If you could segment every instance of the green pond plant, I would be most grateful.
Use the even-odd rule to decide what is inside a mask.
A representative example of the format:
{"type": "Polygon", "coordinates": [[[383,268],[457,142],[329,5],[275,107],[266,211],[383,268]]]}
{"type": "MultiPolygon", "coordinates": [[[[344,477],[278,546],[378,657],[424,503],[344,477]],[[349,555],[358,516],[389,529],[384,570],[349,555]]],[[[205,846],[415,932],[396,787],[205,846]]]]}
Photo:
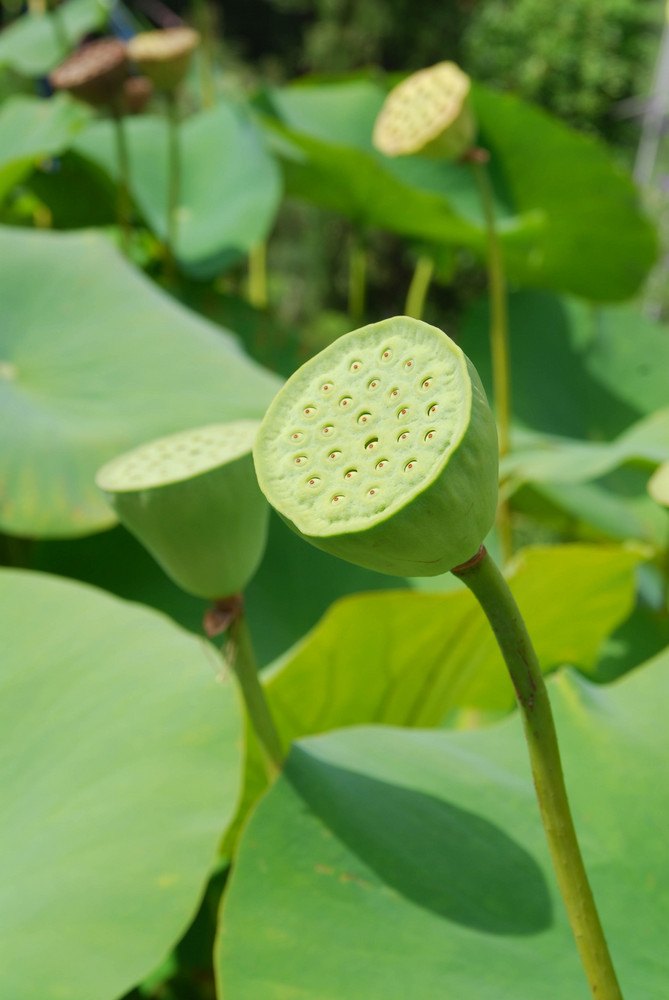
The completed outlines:
{"type": "Polygon", "coordinates": [[[123,118],[127,108],[126,86],[127,82],[128,64],[125,46],[116,38],[103,38],[84,44],[50,73],[49,81],[54,90],[62,90],[97,109],[108,111],[114,123],[118,166],[118,187],[117,214],[123,249],[127,256],[130,249],[131,227],[130,172],[127,140],[123,118]]]}
{"type": "Polygon", "coordinates": [[[497,489],[497,444],[494,420],[475,370],[460,348],[438,329],[409,317],[395,317],[346,334],[300,368],[286,383],[267,410],[253,449],[259,484],[271,505],[298,534],[318,547],[364,567],[398,575],[432,575],[450,569],[474,593],[490,623],[511,676],[523,722],[539,807],[558,883],[594,1000],[620,1000],[621,994],[579,848],[566,791],[554,723],[543,675],[519,610],[505,580],[482,544],[494,520],[497,489]]]}
{"type": "MultiPolygon", "coordinates": [[[[457,161],[468,164],[472,170],[485,220],[488,244],[487,261],[491,311],[490,330],[494,404],[498,427],[500,456],[504,458],[510,449],[510,427],[511,399],[507,297],[503,257],[496,224],[493,191],[486,167],[490,153],[475,145],[478,127],[470,99],[471,79],[453,62],[443,62],[412,74],[390,91],[376,120],[373,135],[374,146],[389,157],[418,154],[429,158],[448,162],[457,161]]],[[[500,505],[499,524],[502,545],[506,559],[512,554],[508,508],[505,503],[500,505]]],[[[426,274],[432,275],[428,263],[420,258],[415,283],[424,286],[426,274]]],[[[418,301],[424,301],[424,290],[418,301]]]]}
{"type": "Polygon", "coordinates": [[[270,773],[274,774],[284,762],[281,744],[258,680],[257,665],[244,613],[242,592],[259,567],[266,543],[269,508],[256,482],[251,449],[260,423],[256,420],[241,420],[184,431],[146,443],[109,461],[97,472],[96,481],[124,525],[133,533],[181,589],[215,603],[205,617],[205,627],[211,636],[229,631],[229,660],[237,675],[250,717],[263,748],[270,773]]]}
{"type": "Polygon", "coordinates": [[[175,257],[178,234],[178,217],[181,182],[181,158],[179,144],[178,117],[178,93],[189,68],[192,55],[200,43],[200,34],[194,29],[185,25],[140,33],[131,38],[127,45],[128,57],[165,97],[167,109],[168,127],[168,182],[166,258],[167,279],[173,280],[176,266],[175,257]]]}

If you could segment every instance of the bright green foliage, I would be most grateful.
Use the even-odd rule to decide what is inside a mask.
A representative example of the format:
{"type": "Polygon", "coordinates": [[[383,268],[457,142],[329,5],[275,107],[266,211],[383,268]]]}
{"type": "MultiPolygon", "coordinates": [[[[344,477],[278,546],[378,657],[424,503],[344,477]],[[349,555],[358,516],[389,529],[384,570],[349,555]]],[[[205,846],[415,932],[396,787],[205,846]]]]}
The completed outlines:
{"type": "Polygon", "coordinates": [[[563,0],[557,8],[538,0],[483,0],[474,9],[464,37],[464,60],[467,70],[482,81],[517,93],[548,108],[578,126],[595,127],[609,134],[616,133],[610,110],[616,101],[644,93],[659,44],[664,4],[661,0],[563,0]]]}
{"type": "MultiPolygon", "coordinates": [[[[352,595],[335,603],[314,629],[265,673],[264,686],[285,743],[312,733],[369,722],[418,727],[484,718],[511,710],[514,693],[488,624],[469,591],[444,594],[396,591],[352,595]]],[[[602,642],[631,612],[635,595],[634,570],[641,557],[632,551],[616,547],[562,546],[524,549],[509,568],[509,582],[533,638],[543,670],[567,664],[593,671],[602,642]]],[[[250,806],[266,783],[256,742],[250,737],[244,812],[250,806]]]]}
{"type": "MultiPolygon", "coordinates": [[[[183,267],[199,278],[213,278],[225,267],[237,262],[253,246],[266,238],[273,224],[281,195],[280,173],[274,159],[266,151],[260,134],[246,114],[231,104],[222,101],[213,109],[194,114],[179,126],[181,168],[176,255],[183,267]]],[[[164,118],[147,115],[127,120],[131,188],[137,207],[155,233],[164,239],[167,232],[167,124],[164,118]]],[[[118,174],[118,159],[112,123],[98,120],[80,135],[74,147],[77,152],[103,169],[114,179],[118,174]]]]}
{"type": "Polygon", "coordinates": [[[126,264],[108,242],[94,233],[67,235],[5,229],[0,232],[0,297],[4,305],[0,322],[0,425],[5,430],[0,466],[0,528],[11,533],[45,537],[73,536],[109,526],[116,520],[92,480],[101,464],[129,447],[164,433],[232,418],[260,416],[279,382],[247,358],[229,334],[184,309],[126,264]]]}
{"type": "MultiPolygon", "coordinates": [[[[332,1000],[433,1000],[438,996],[491,1000],[510,995],[519,1000],[572,1000],[587,990],[552,870],[532,786],[520,719],[515,716],[489,729],[463,733],[367,728],[339,731],[295,745],[286,772],[259,806],[245,831],[223,909],[217,957],[219,979],[225,1000],[282,1000],[289,995],[332,1000]]],[[[549,683],[576,825],[624,994],[660,1000],[669,971],[664,943],[669,907],[665,826],[669,801],[665,776],[669,760],[663,709],[669,692],[669,656],[664,656],[605,690],[565,671],[549,683]]]]}
{"type": "MultiPolygon", "coordinates": [[[[500,235],[510,279],[523,284],[572,292],[596,300],[619,300],[635,293],[657,255],[654,230],[639,209],[637,194],[628,176],[612,162],[604,146],[577,133],[533,106],[477,85],[472,90],[473,107],[480,126],[479,144],[490,150],[500,235]],[[611,232],[625,232],[625,240],[611,240],[611,232]]],[[[382,86],[371,81],[357,79],[340,81],[325,80],[268,91],[267,99],[276,119],[266,121],[275,137],[275,150],[283,160],[287,192],[344,213],[359,225],[379,226],[406,236],[469,247],[483,256],[486,244],[482,212],[471,173],[464,165],[437,163],[417,156],[389,159],[376,152],[371,145],[373,126],[386,94],[382,86]]]]}
{"type": "Polygon", "coordinates": [[[75,134],[88,121],[89,113],[83,105],[64,95],[57,95],[53,100],[47,101],[37,98],[17,95],[4,102],[0,108],[0,201],[32,170],[40,160],[59,154],[69,146],[75,134]]]}
{"type": "Polygon", "coordinates": [[[0,676],[0,792],[4,819],[0,833],[0,880],[3,896],[0,941],[3,995],[12,1000],[114,1000],[157,965],[190,921],[215,858],[219,836],[234,808],[239,782],[240,709],[232,682],[221,683],[224,665],[211,648],[158,615],[81,585],[26,571],[0,571],[2,670],[0,676]]]}
{"type": "Polygon", "coordinates": [[[44,75],[60,63],[86,34],[102,28],[107,21],[111,4],[110,0],[69,0],[50,14],[25,14],[4,30],[0,38],[0,68],[8,67],[29,77],[44,75]]]}

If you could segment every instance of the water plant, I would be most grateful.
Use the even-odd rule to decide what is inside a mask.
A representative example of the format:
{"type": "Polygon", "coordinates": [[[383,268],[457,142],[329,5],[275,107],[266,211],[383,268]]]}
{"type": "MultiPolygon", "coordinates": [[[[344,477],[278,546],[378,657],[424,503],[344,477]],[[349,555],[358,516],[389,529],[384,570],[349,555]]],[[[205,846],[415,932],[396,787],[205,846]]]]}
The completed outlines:
{"type": "Polygon", "coordinates": [[[594,1000],[620,1000],[621,995],[576,836],[564,782],[555,728],[545,683],[522,617],[505,581],[482,544],[494,516],[497,476],[494,424],[473,366],[445,334],[419,321],[401,316],[354,331],[321,352],[291,377],[268,408],[253,451],[260,485],[271,504],[303,538],[341,557],[373,569],[428,575],[449,569],[464,582],[478,600],[494,632],[512,680],[523,722],[538,802],[556,876],[591,992],[594,1000]]]}

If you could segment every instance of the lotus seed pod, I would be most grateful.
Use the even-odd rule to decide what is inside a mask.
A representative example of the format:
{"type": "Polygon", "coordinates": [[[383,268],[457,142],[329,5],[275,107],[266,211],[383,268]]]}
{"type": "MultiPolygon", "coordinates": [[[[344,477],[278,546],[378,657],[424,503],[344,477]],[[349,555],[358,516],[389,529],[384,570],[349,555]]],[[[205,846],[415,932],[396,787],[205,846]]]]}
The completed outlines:
{"type": "Polygon", "coordinates": [[[295,531],[317,547],[359,565],[393,575],[428,576],[443,573],[473,557],[494,522],[497,501],[498,457],[495,423],[477,372],[459,347],[439,329],[412,318],[396,317],[347,333],[301,367],[280,390],[267,411],[253,449],[259,484],[271,504],[295,531]]]}
{"type": "Polygon", "coordinates": [[[470,78],[451,62],[442,62],[432,67],[416,72],[404,80],[389,93],[377,118],[373,134],[373,142],[377,149],[391,157],[416,153],[436,159],[458,160],[473,146],[477,131],[477,125],[470,101],[470,78]]]}
{"type": "Polygon", "coordinates": [[[255,573],[263,554],[266,540],[269,508],[258,486],[254,471],[251,450],[260,423],[255,420],[239,421],[185,431],[144,444],[112,460],[99,470],[96,479],[123,523],[143,544],[172,579],[187,592],[213,600],[227,597],[243,589],[255,573]]]}
{"type": "Polygon", "coordinates": [[[66,90],[75,97],[95,107],[107,107],[115,105],[121,94],[127,71],[127,60],[125,46],[117,39],[107,38],[84,44],[49,75],[49,81],[54,90],[66,90]]]}
{"type": "Polygon", "coordinates": [[[142,76],[130,76],[124,81],[123,90],[123,107],[126,114],[133,115],[138,115],[142,113],[154,93],[154,84],[148,77],[142,76]]]}
{"type": "Polygon", "coordinates": [[[663,506],[669,507],[669,461],[658,467],[648,483],[648,490],[651,497],[659,504],[663,506]]]}
{"type": "Polygon", "coordinates": [[[200,34],[190,27],[175,27],[138,34],[130,39],[127,46],[129,57],[154,84],[159,89],[170,92],[176,89],[182,82],[188,70],[192,53],[200,43],[200,34]]]}

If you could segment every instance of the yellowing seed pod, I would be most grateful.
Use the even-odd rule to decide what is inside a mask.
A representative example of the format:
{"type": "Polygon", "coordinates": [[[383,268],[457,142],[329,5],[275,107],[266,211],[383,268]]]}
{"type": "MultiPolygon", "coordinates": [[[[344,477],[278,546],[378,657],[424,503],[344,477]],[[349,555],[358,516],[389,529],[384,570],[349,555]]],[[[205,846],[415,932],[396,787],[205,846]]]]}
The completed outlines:
{"type": "Polygon", "coordinates": [[[250,451],[259,425],[257,420],[241,420],[226,424],[212,425],[171,435],[140,446],[112,460],[99,470],[96,480],[125,526],[138,538],[172,579],[187,592],[213,600],[227,597],[243,589],[256,571],[265,548],[269,508],[258,487],[250,451]]]}
{"type": "Polygon", "coordinates": [[[182,82],[188,70],[192,53],[200,43],[200,34],[193,29],[185,26],[141,33],[131,38],[127,44],[128,56],[140,69],[142,73],[151,79],[157,88],[169,92],[175,90],[182,82]]]}
{"type": "Polygon", "coordinates": [[[470,78],[452,62],[443,62],[412,74],[389,93],[377,118],[373,133],[373,143],[378,150],[391,157],[418,153],[436,159],[453,160],[461,158],[474,144],[477,127],[469,96],[471,84],[470,78]]]}
{"type": "Polygon", "coordinates": [[[301,367],[280,390],[265,415],[254,446],[254,460],[260,486],[268,500],[295,531],[317,547],[359,565],[393,575],[437,575],[473,558],[494,522],[497,499],[498,459],[495,423],[477,373],[460,348],[439,329],[409,317],[397,317],[347,333],[301,367]]]}

